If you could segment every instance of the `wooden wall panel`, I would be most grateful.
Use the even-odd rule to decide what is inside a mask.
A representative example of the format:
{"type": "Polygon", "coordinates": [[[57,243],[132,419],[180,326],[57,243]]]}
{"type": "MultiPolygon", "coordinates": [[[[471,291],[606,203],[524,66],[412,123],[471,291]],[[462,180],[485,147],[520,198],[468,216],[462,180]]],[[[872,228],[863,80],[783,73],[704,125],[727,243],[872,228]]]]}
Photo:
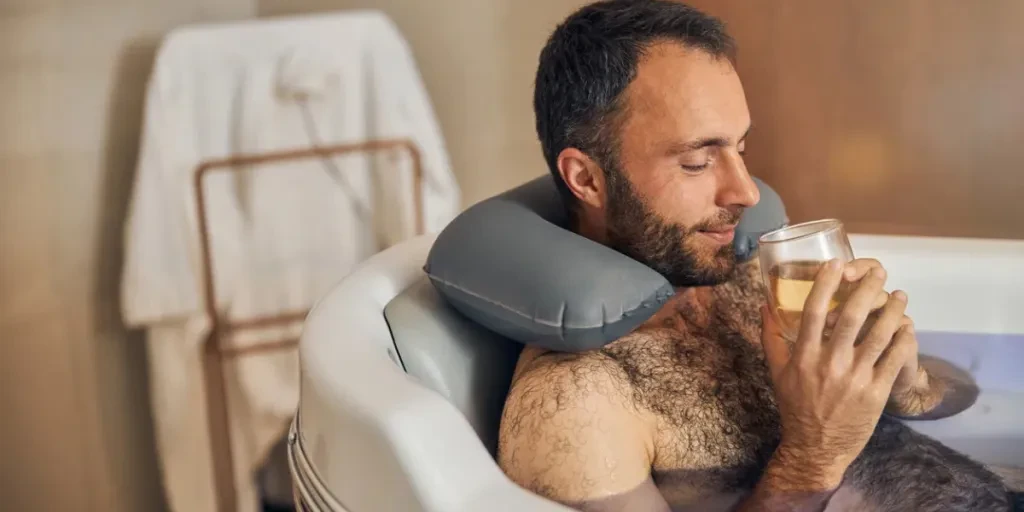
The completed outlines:
{"type": "Polygon", "coordinates": [[[770,181],[782,194],[795,221],[838,216],[858,232],[1013,238],[1024,238],[1024,3],[1017,0],[958,1],[954,0],[695,0],[691,3],[725,19],[740,45],[739,67],[756,126],[747,159],[752,171],[770,181]]]}

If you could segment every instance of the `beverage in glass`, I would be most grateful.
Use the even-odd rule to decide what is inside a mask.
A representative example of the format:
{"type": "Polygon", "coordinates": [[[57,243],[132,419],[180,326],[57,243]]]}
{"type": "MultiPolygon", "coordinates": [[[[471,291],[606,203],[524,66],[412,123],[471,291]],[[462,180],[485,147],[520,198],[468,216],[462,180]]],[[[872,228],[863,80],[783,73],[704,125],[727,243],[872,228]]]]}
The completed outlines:
{"type": "MultiPolygon", "coordinates": [[[[799,330],[804,305],[814,283],[815,278],[820,268],[834,258],[848,263],[855,257],[843,224],[836,219],[823,219],[784,227],[761,236],[759,240],[759,259],[770,307],[786,338],[790,341],[795,341],[799,330]]],[[[835,310],[852,290],[852,284],[844,281],[832,299],[829,310],[835,310]]]]}

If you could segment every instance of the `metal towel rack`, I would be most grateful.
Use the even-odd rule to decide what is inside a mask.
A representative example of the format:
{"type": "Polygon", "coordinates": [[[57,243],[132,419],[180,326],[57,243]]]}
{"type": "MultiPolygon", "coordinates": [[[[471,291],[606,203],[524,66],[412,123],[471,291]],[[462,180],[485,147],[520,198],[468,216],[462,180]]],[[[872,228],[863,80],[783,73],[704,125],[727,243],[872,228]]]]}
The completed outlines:
{"type": "Polygon", "coordinates": [[[243,167],[312,158],[324,158],[342,154],[400,150],[408,152],[412,160],[415,234],[424,234],[423,193],[422,187],[423,177],[420,152],[412,141],[404,139],[376,139],[357,143],[316,146],[299,149],[257,154],[241,155],[201,162],[194,171],[194,184],[199,231],[205,312],[211,323],[208,338],[204,340],[203,361],[204,384],[207,400],[207,418],[211,447],[215,491],[218,511],[235,512],[238,504],[234,475],[234,462],[232,450],[224,367],[225,360],[255,354],[289,349],[298,346],[298,337],[265,342],[242,348],[223,347],[221,341],[228,334],[276,326],[287,326],[303,320],[309,311],[298,311],[231,321],[221,317],[217,311],[216,298],[209,229],[203,185],[203,178],[213,172],[237,172],[243,167]]]}

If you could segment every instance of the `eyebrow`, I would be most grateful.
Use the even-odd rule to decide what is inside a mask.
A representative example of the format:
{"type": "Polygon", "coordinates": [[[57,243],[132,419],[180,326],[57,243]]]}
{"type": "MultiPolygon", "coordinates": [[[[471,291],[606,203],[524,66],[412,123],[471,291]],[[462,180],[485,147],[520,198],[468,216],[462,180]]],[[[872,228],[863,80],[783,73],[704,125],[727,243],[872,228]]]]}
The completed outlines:
{"type": "MultiPolygon", "coordinates": [[[[724,147],[729,145],[729,139],[722,137],[707,137],[681,143],[677,142],[670,145],[668,148],[668,154],[679,154],[700,149],[707,147],[724,147]]],[[[751,124],[744,133],[738,140],[737,143],[744,141],[747,137],[753,128],[751,124]]]]}

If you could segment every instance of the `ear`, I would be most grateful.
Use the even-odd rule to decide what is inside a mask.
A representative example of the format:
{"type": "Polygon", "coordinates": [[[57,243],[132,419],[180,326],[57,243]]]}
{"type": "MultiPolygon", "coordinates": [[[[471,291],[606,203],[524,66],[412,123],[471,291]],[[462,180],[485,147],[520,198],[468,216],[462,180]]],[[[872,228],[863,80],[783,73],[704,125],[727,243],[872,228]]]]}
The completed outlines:
{"type": "Polygon", "coordinates": [[[601,208],[604,202],[605,194],[605,184],[604,175],[599,165],[583,152],[575,148],[566,148],[558,155],[557,164],[561,177],[578,200],[587,205],[594,208],[601,208]]]}

